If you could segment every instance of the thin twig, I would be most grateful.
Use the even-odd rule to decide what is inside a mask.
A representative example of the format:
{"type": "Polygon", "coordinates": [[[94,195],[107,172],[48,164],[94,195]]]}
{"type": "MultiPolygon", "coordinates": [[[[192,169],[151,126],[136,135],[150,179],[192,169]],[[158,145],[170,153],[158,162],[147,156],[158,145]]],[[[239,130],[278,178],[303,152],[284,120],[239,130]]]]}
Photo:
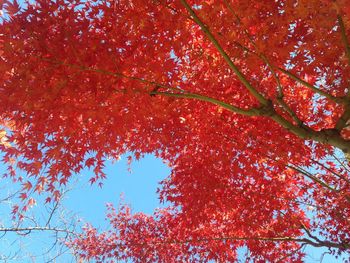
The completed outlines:
{"type": "Polygon", "coordinates": [[[336,97],[328,93],[323,91],[309,83],[302,79],[296,75],[287,70],[282,68],[278,68],[281,72],[285,74],[300,84],[304,86],[309,88],[316,93],[329,99],[337,103],[343,104],[347,104],[348,102],[342,97],[336,97]]]}
{"type": "Polygon", "coordinates": [[[15,232],[20,233],[25,232],[25,233],[21,235],[26,235],[32,232],[33,231],[46,231],[61,232],[71,234],[75,236],[79,235],[78,234],[72,231],[66,229],[47,227],[13,227],[6,228],[2,227],[1,229],[0,227],[0,232],[6,232],[4,233],[11,232],[15,232]]]}
{"type": "Polygon", "coordinates": [[[311,160],[325,169],[337,177],[341,179],[347,181],[345,182],[350,183],[350,180],[339,174],[335,172],[331,169],[325,165],[318,161],[314,159],[311,159],[311,160]]]}
{"type": "Polygon", "coordinates": [[[306,171],[300,167],[297,167],[293,165],[286,165],[286,167],[290,168],[302,174],[310,179],[315,182],[332,191],[333,192],[339,193],[339,190],[336,189],[329,185],[323,181],[314,176],[310,173],[306,171]]]}

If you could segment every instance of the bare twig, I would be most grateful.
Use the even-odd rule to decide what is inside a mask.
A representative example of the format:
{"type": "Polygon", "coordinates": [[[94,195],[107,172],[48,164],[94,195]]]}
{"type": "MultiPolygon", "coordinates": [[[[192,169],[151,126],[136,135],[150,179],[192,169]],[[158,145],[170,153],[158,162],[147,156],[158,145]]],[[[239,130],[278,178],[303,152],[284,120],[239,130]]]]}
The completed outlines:
{"type": "Polygon", "coordinates": [[[4,233],[11,232],[22,233],[22,235],[26,235],[32,232],[33,231],[44,231],[61,232],[71,234],[75,236],[79,235],[78,234],[72,231],[66,229],[50,227],[42,226],[44,227],[2,227],[0,228],[0,232],[6,232],[4,233]]]}

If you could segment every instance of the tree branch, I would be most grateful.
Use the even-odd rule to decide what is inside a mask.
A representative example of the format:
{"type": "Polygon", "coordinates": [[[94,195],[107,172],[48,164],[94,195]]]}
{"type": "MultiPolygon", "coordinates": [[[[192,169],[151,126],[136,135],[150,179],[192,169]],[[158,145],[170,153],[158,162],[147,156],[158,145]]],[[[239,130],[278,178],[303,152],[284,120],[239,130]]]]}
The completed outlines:
{"type": "Polygon", "coordinates": [[[329,99],[337,103],[342,104],[346,104],[348,103],[346,99],[342,97],[336,97],[323,91],[309,83],[302,79],[297,76],[289,71],[282,68],[278,68],[281,72],[285,74],[297,82],[304,86],[309,88],[316,93],[329,99]]]}
{"type": "Polygon", "coordinates": [[[194,99],[202,101],[209,102],[212,104],[219,106],[232,112],[240,114],[247,116],[256,116],[261,115],[260,113],[260,109],[258,108],[253,108],[249,110],[242,109],[226,103],[216,99],[193,93],[178,93],[162,92],[154,91],[149,94],[154,95],[160,95],[169,97],[184,98],[194,99]]]}
{"type": "Polygon", "coordinates": [[[143,78],[138,77],[130,76],[117,72],[111,72],[106,70],[100,69],[96,69],[88,67],[65,63],[60,61],[56,61],[47,59],[42,59],[45,61],[74,68],[81,70],[90,71],[107,75],[124,78],[132,80],[135,80],[148,85],[156,86],[158,88],[151,91],[145,91],[150,95],[159,95],[169,97],[196,99],[202,101],[208,102],[215,105],[222,107],[232,112],[248,116],[257,116],[262,114],[260,108],[254,108],[247,110],[236,107],[232,105],[216,99],[202,95],[193,93],[186,92],[185,90],[160,83],[154,81],[150,81],[143,78]],[[158,90],[159,88],[163,88],[168,90],[172,90],[178,92],[182,93],[160,92],[158,90]]]}
{"type": "Polygon", "coordinates": [[[339,191],[321,180],[311,174],[303,169],[299,167],[297,167],[290,165],[286,165],[286,167],[290,168],[302,174],[310,179],[315,182],[328,189],[333,192],[338,193],[339,193],[339,191]]]}
{"type": "MultiPolygon", "coordinates": [[[[265,116],[270,118],[292,133],[303,139],[307,139],[331,145],[340,149],[345,153],[350,151],[350,142],[342,138],[339,133],[332,130],[327,130],[315,131],[303,125],[296,126],[275,111],[271,100],[266,100],[265,104],[258,108],[254,108],[247,110],[230,105],[216,99],[197,94],[186,93],[184,90],[163,84],[137,77],[130,76],[117,72],[111,72],[106,70],[93,68],[71,64],[67,64],[63,62],[45,59],[42,60],[59,65],[63,65],[81,70],[95,72],[112,76],[135,80],[148,85],[152,85],[179,92],[182,93],[159,92],[158,95],[169,96],[181,98],[191,98],[209,102],[216,105],[221,106],[233,112],[249,116],[265,116]]],[[[157,89],[152,91],[145,91],[145,94],[156,95],[157,89]]]]}
{"type": "Polygon", "coordinates": [[[246,78],[243,74],[233,62],[226,52],[224,50],[217,40],[207,27],[196,14],[193,10],[185,0],[180,0],[182,4],[190,14],[193,18],[196,23],[197,24],[198,24],[204,33],[215,47],[236,75],[241,82],[256,99],[263,105],[268,105],[268,100],[255,89],[246,78]]]}
{"type": "MultiPolygon", "coordinates": [[[[350,45],[346,34],[346,30],[345,25],[340,13],[338,12],[337,18],[340,29],[340,31],[342,39],[343,44],[345,48],[345,52],[348,59],[349,65],[350,63],[350,45]]],[[[348,92],[348,96],[350,96],[350,92],[348,92]]]]}
{"type": "Polygon", "coordinates": [[[4,233],[11,232],[13,232],[21,233],[23,234],[21,235],[26,235],[32,232],[33,231],[45,231],[60,232],[77,236],[78,234],[72,231],[65,229],[49,227],[42,227],[38,226],[40,227],[20,227],[6,228],[4,227],[0,228],[0,232],[6,232],[4,233]],[[24,233],[21,232],[26,232],[24,233]]]}
{"type": "MultiPolygon", "coordinates": [[[[340,29],[342,40],[345,49],[346,57],[347,55],[349,66],[350,64],[350,45],[346,34],[346,30],[344,22],[341,16],[339,8],[336,2],[335,2],[337,13],[337,18],[340,29]]],[[[350,118],[350,101],[349,103],[350,97],[350,87],[348,87],[348,92],[347,90],[346,98],[348,99],[348,103],[345,106],[344,112],[343,113],[339,119],[336,125],[336,129],[341,130],[345,127],[346,127],[347,122],[350,118]]]]}
{"type": "Polygon", "coordinates": [[[127,79],[131,80],[135,80],[140,82],[146,84],[153,86],[158,86],[164,88],[169,89],[180,92],[184,91],[179,88],[173,87],[168,85],[159,83],[154,81],[150,81],[143,78],[133,76],[129,76],[119,72],[113,72],[102,69],[97,69],[90,67],[83,66],[79,65],[66,63],[61,61],[39,57],[38,57],[40,60],[59,65],[66,66],[77,69],[85,71],[89,71],[103,74],[127,79]]]}
{"type": "Polygon", "coordinates": [[[350,117],[350,103],[346,105],[345,104],[345,108],[343,113],[340,117],[336,124],[336,128],[339,132],[340,131],[347,126],[347,122],[349,121],[350,117]]]}
{"type": "Polygon", "coordinates": [[[311,159],[311,161],[315,162],[317,164],[334,175],[339,178],[346,181],[346,182],[350,184],[350,180],[339,174],[334,171],[330,168],[318,161],[314,159],[311,159]]]}
{"type": "MultiPolygon", "coordinates": [[[[247,29],[242,27],[244,33],[247,37],[249,41],[253,46],[258,53],[253,52],[251,51],[254,55],[258,56],[267,66],[276,82],[277,86],[277,93],[278,91],[277,101],[280,105],[292,118],[296,123],[296,124],[300,126],[302,125],[302,121],[300,120],[296,114],[283,99],[284,98],[283,89],[279,78],[273,66],[270,62],[266,55],[261,52],[258,47],[249,33],[247,29]]],[[[240,18],[232,8],[228,1],[224,0],[223,0],[226,6],[236,19],[239,25],[242,26],[242,23],[240,18]]],[[[249,49],[244,47],[245,46],[239,45],[244,48],[245,51],[250,51],[249,49]]]]}
{"type": "Polygon", "coordinates": [[[306,246],[305,242],[304,244],[301,244],[301,246],[291,251],[291,252],[277,260],[276,259],[276,263],[282,262],[286,262],[285,258],[286,260],[287,258],[292,256],[295,255],[296,251],[297,253],[298,251],[304,249],[302,248],[306,246]]]}
{"type": "MultiPolygon", "coordinates": [[[[344,164],[344,162],[343,162],[334,154],[332,154],[333,158],[348,172],[350,172],[350,167],[344,164]]],[[[344,159],[347,160],[347,158],[344,159]]],[[[349,182],[350,184],[350,181],[349,182]]]]}
{"type": "MultiPolygon", "coordinates": [[[[349,100],[348,100],[344,97],[336,97],[316,87],[302,79],[297,76],[289,71],[280,67],[277,67],[277,69],[297,82],[302,85],[309,88],[315,92],[316,93],[333,101],[339,104],[346,105],[350,104],[349,100]]],[[[248,48],[244,46],[240,43],[236,41],[232,42],[244,51],[252,54],[262,59],[260,54],[259,54],[248,48]]],[[[272,68],[276,68],[275,66],[270,63],[272,68]]],[[[349,90],[349,95],[350,93],[350,88],[349,90]]],[[[345,121],[348,120],[347,118],[345,121]]]]}
{"type": "MultiPolygon", "coordinates": [[[[294,242],[306,244],[311,245],[315,247],[323,247],[343,249],[347,249],[350,247],[349,244],[345,244],[341,243],[341,244],[329,241],[323,241],[317,242],[306,238],[288,237],[249,237],[231,236],[226,237],[200,238],[196,239],[176,240],[167,240],[151,242],[146,242],[142,243],[138,242],[128,242],[128,244],[135,246],[159,245],[172,244],[177,245],[199,243],[215,241],[252,241],[273,242],[294,242]]],[[[125,245],[119,244],[120,247],[125,245]]]]}

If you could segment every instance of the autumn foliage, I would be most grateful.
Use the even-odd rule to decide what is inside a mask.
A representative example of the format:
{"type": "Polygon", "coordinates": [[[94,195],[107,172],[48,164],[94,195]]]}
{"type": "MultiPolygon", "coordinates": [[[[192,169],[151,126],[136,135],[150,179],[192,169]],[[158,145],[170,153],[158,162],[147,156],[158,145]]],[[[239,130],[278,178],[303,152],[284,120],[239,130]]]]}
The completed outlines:
{"type": "Polygon", "coordinates": [[[120,259],[130,259],[136,262],[234,262],[237,258],[237,249],[244,247],[247,252],[245,257],[256,262],[303,262],[303,247],[308,246],[329,248],[332,253],[346,255],[350,250],[350,168],[345,157],[350,151],[350,43],[350,2],[346,0],[269,0],[151,1],[147,0],[83,1],[39,1],[27,4],[21,9],[15,1],[3,2],[4,15],[0,27],[0,119],[2,127],[0,145],[8,171],[6,175],[23,184],[22,205],[14,208],[14,213],[21,214],[35,201],[29,197],[34,193],[46,193],[48,202],[60,198],[60,187],[69,183],[70,178],[87,166],[94,171],[91,183],[103,183],[103,168],[106,160],[132,151],[137,158],[149,152],[168,162],[173,172],[160,184],[159,199],[170,202],[171,207],[157,211],[152,215],[132,214],[129,207],[109,208],[110,231],[102,233],[88,225],[81,236],[68,244],[84,258],[105,262],[120,259]],[[15,169],[25,170],[25,176],[18,174],[15,169]]]}

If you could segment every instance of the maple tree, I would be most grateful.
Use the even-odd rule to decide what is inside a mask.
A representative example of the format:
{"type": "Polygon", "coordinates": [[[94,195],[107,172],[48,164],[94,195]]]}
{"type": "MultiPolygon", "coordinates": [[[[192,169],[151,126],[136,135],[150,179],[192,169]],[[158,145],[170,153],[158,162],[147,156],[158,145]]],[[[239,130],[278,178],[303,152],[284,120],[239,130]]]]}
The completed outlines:
{"type": "Polygon", "coordinates": [[[119,208],[108,207],[112,230],[100,234],[90,225],[82,235],[68,244],[79,252],[81,257],[99,260],[132,259],[136,262],[236,261],[238,248],[247,247],[247,259],[256,262],[302,262],[304,246],[325,247],[335,254],[348,253],[350,249],[350,168],[341,156],[350,153],[350,82],[350,3],[346,0],[271,0],[149,1],[141,0],[123,1],[48,1],[38,0],[21,9],[16,1],[2,1],[5,15],[0,27],[1,49],[0,77],[1,147],[8,170],[7,176],[23,183],[23,206],[14,207],[14,213],[19,215],[34,203],[33,193],[48,192],[47,202],[60,198],[60,186],[67,184],[71,177],[86,167],[95,171],[90,183],[100,182],[106,176],[103,171],[105,161],[131,151],[137,159],[149,152],[166,161],[172,169],[171,175],[163,181],[159,191],[160,199],[171,203],[171,207],[157,211],[152,215],[132,214],[126,205],[119,208]],[[18,176],[16,168],[26,172],[26,177],[18,176]]]}

